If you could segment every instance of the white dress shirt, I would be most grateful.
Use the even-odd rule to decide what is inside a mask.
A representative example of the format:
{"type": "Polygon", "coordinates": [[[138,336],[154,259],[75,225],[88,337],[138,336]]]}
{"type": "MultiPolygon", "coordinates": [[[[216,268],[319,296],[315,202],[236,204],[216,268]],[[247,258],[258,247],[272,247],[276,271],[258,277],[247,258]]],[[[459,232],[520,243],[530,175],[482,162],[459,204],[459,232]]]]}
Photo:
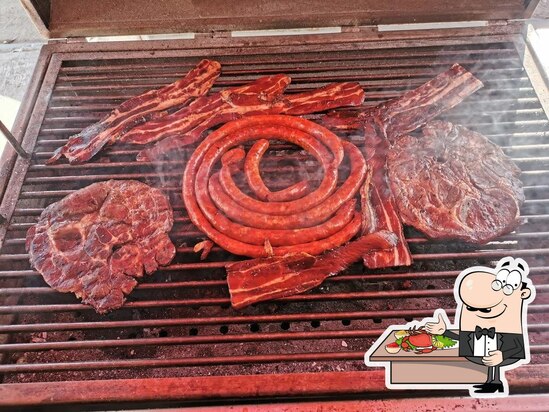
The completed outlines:
{"type": "Polygon", "coordinates": [[[497,332],[492,339],[486,335],[481,336],[478,340],[474,335],[474,346],[473,355],[481,357],[489,356],[489,352],[497,350],[497,337],[498,339],[497,332]]]}

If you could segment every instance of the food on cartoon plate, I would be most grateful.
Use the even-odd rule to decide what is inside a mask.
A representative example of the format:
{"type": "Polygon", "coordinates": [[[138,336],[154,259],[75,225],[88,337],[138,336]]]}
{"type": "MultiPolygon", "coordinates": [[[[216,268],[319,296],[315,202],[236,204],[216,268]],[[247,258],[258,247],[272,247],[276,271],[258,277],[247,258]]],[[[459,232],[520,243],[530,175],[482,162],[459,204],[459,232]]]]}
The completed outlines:
{"type": "Polygon", "coordinates": [[[413,352],[417,354],[423,354],[432,352],[438,349],[447,349],[456,347],[458,342],[442,335],[438,335],[430,334],[422,328],[417,329],[413,328],[406,330],[399,330],[394,333],[396,339],[394,342],[387,344],[385,348],[388,353],[395,354],[402,350],[409,352],[413,352]]]}

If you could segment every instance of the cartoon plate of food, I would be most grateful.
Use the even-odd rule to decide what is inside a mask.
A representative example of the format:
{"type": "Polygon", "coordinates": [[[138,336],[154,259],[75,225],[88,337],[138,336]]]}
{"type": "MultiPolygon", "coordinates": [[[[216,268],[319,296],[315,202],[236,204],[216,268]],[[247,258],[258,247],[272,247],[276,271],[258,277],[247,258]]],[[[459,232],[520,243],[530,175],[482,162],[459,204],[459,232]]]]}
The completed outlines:
{"type": "Polygon", "coordinates": [[[413,328],[406,330],[397,330],[394,334],[396,340],[390,343],[385,346],[386,351],[392,354],[396,354],[401,350],[408,352],[413,352],[417,354],[423,354],[432,352],[436,350],[442,350],[446,349],[457,348],[458,343],[457,341],[442,335],[434,335],[429,333],[422,328],[417,329],[413,328]]]}

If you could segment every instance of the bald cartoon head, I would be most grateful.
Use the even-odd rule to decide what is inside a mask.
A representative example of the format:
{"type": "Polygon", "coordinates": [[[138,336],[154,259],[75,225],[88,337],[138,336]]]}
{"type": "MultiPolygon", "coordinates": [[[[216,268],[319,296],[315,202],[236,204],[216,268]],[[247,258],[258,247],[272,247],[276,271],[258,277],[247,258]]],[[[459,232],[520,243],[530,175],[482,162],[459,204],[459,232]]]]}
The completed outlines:
{"type": "Polygon", "coordinates": [[[458,304],[460,331],[474,331],[476,326],[483,328],[495,327],[499,333],[523,333],[523,317],[524,305],[530,302],[533,298],[533,286],[527,277],[529,270],[527,263],[521,259],[515,259],[508,257],[499,261],[495,269],[484,267],[476,267],[470,268],[460,274],[456,283],[455,293],[458,304]]]}

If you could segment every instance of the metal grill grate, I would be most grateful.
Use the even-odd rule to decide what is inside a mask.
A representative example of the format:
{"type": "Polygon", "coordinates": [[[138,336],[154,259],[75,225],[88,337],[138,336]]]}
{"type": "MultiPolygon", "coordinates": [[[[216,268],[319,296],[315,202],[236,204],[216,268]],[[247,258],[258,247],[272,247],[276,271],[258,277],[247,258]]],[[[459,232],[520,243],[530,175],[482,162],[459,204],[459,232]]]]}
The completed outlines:
{"type": "MultiPolygon", "coordinates": [[[[326,45],[307,48],[235,49],[176,50],[161,52],[62,53],[52,60],[34,114],[43,113],[31,163],[25,176],[0,255],[0,306],[3,361],[0,368],[4,383],[200,376],[309,372],[364,371],[363,354],[387,326],[429,316],[441,306],[453,315],[453,280],[461,270],[475,264],[489,265],[507,254],[527,259],[538,295],[529,312],[532,364],[548,364],[549,294],[549,122],[513,43],[494,37],[494,41],[449,41],[448,45],[412,42],[388,49],[362,48],[359,43],[348,46],[326,45]],[[411,228],[405,231],[415,262],[411,269],[401,268],[365,272],[358,264],[309,293],[251,307],[238,313],[230,307],[223,264],[237,258],[216,247],[204,263],[192,251],[192,246],[203,237],[187,218],[180,195],[180,177],[185,163],[180,158],[161,163],[133,163],[138,147],[114,146],[86,165],[71,166],[64,164],[48,166],[43,163],[73,133],[98,120],[114,106],[143,91],[173,82],[205,55],[220,61],[224,71],[213,89],[242,84],[261,75],[282,72],[293,77],[289,92],[309,90],[333,81],[359,81],[365,89],[368,106],[393,97],[428,80],[455,62],[465,66],[484,82],[485,87],[443,117],[483,133],[510,155],[523,171],[526,199],[522,212],[526,222],[513,233],[481,247],[455,242],[433,242],[411,228]],[[70,295],[52,291],[29,265],[23,237],[45,206],[89,183],[110,179],[137,179],[162,189],[170,196],[176,217],[172,237],[179,250],[174,263],[142,281],[121,309],[102,317],[70,295]]],[[[278,145],[279,152],[264,163],[273,178],[299,169],[299,153],[278,145]]]]}

